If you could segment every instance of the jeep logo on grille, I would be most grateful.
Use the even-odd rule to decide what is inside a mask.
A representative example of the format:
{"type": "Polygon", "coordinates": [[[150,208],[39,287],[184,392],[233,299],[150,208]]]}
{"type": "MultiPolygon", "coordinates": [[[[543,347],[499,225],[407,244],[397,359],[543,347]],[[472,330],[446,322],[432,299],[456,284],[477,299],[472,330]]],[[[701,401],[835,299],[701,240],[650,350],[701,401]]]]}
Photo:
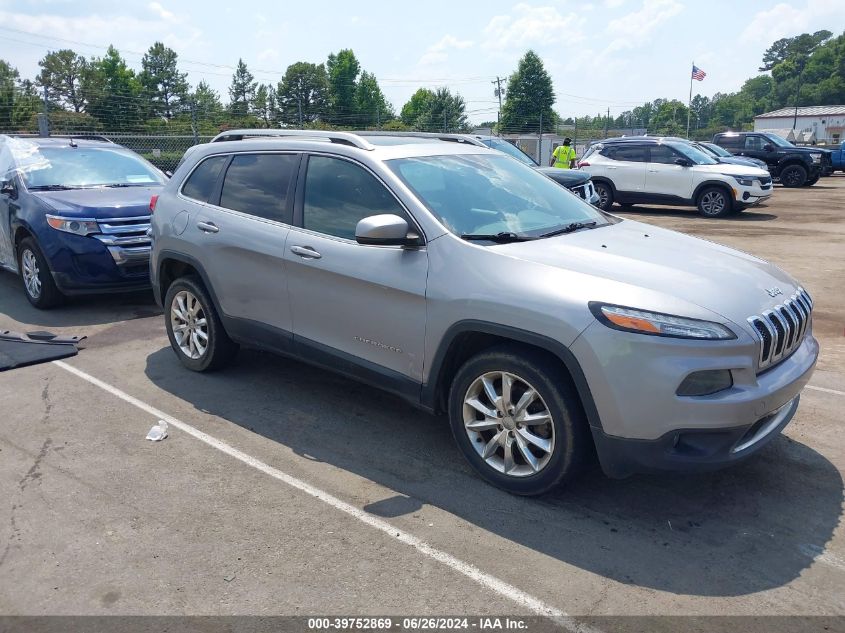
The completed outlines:
{"type": "Polygon", "coordinates": [[[772,287],[774,288],[766,289],[767,294],[771,297],[773,298],[779,295],[783,294],[780,288],[778,287],[772,287]]]}

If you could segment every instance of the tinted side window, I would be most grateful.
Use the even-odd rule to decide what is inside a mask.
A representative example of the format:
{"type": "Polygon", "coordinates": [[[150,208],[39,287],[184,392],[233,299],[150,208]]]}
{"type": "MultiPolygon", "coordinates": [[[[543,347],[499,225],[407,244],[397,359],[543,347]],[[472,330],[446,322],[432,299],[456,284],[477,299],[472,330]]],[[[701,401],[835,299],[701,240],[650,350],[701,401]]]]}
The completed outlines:
{"type": "Polygon", "coordinates": [[[719,145],[727,149],[732,150],[738,150],[742,145],[742,138],[737,136],[720,136],[722,137],[717,137],[716,142],[719,145]]]}
{"type": "Polygon", "coordinates": [[[765,143],[763,138],[759,136],[746,136],[745,138],[744,149],[749,150],[762,151],[763,147],[765,143]]]}
{"type": "Polygon", "coordinates": [[[182,189],[183,195],[206,203],[210,197],[215,185],[221,169],[228,157],[224,156],[214,156],[201,162],[191,174],[185,183],[182,189]]]}
{"type": "Polygon", "coordinates": [[[408,220],[407,214],[384,185],[363,168],[348,161],[322,156],[312,156],[309,160],[305,186],[303,216],[303,228],[342,238],[354,239],[357,222],[366,217],[379,214],[395,214],[408,220]]]}
{"type": "Polygon", "coordinates": [[[650,148],[650,162],[654,163],[669,164],[674,164],[676,159],[680,157],[670,148],[662,145],[655,145],[650,148]]]}
{"type": "Polygon", "coordinates": [[[618,145],[608,147],[609,152],[604,153],[607,157],[617,161],[636,162],[647,162],[646,149],[644,146],[618,145]]]}
{"type": "Polygon", "coordinates": [[[288,207],[287,200],[292,178],[300,159],[298,154],[241,154],[234,157],[225,175],[220,200],[220,206],[266,219],[282,222],[289,222],[287,211],[288,207]]]}

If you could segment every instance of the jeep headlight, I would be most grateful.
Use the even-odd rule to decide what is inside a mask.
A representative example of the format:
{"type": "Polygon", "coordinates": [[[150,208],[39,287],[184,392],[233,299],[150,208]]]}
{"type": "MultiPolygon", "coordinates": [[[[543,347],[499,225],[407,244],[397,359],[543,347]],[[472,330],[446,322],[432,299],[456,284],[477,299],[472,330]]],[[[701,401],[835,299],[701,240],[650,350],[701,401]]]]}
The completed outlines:
{"type": "Polygon", "coordinates": [[[48,214],[46,217],[48,225],[53,228],[58,230],[83,236],[100,232],[100,228],[95,220],[87,218],[78,218],[57,216],[48,214]]]}
{"type": "Polygon", "coordinates": [[[649,335],[690,339],[713,340],[728,340],[737,338],[735,333],[722,324],[703,320],[642,310],[598,302],[590,302],[589,307],[594,316],[607,327],[618,330],[649,335]]]}

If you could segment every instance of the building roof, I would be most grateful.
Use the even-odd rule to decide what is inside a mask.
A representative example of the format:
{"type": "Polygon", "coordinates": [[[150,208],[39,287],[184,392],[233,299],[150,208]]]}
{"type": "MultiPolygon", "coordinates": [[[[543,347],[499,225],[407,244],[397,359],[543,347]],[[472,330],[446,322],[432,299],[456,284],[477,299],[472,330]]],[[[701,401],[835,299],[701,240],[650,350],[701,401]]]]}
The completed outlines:
{"type": "MultiPolygon", "coordinates": [[[[833,105],[829,106],[807,106],[798,108],[798,117],[804,117],[840,115],[845,115],[845,105],[833,105]]],[[[755,119],[764,118],[790,117],[795,115],[795,107],[786,107],[774,111],[761,114],[754,117],[755,119]]]]}

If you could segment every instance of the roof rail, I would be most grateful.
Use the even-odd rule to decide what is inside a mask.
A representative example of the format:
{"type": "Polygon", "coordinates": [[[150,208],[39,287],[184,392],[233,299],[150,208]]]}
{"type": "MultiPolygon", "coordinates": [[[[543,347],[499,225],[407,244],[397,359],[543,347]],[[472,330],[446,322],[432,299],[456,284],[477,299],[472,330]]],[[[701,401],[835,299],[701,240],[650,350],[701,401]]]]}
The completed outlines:
{"type": "Polygon", "coordinates": [[[389,131],[380,130],[376,131],[358,131],[353,134],[363,136],[411,137],[418,138],[427,138],[447,142],[465,143],[470,145],[487,147],[483,142],[469,134],[451,133],[427,132],[399,131],[389,131]]]}
{"type": "Polygon", "coordinates": [[[259,129],[236,129],[223,132],[214,137],[211,142],[235,141],[253,138],[272,137],[295,137],[314,140],[319,139],[350,146],[365,150],[375,150],[374,146],[357,134],[348,132],[341,132],[321,130],[260,129],[259,129]]]}

